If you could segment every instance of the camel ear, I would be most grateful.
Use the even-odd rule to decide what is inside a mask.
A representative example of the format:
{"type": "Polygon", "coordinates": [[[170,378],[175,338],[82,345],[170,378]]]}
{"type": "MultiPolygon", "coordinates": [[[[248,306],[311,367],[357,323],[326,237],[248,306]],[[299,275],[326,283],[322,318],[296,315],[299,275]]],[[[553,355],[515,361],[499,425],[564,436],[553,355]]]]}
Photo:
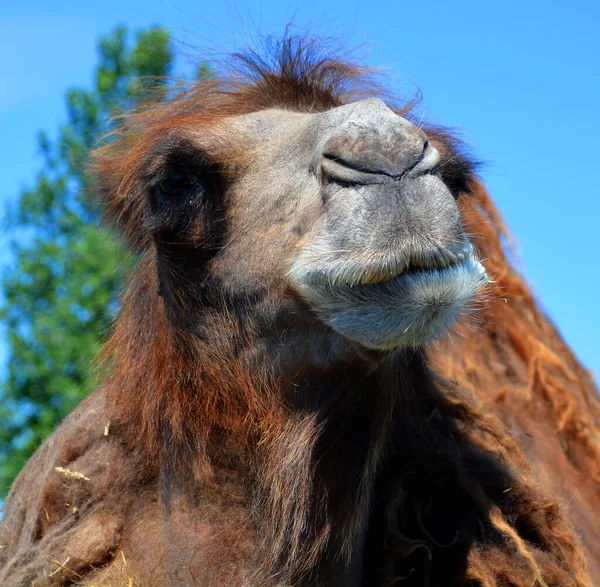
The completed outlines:
{"type": "Polygon", "coordinates": [[[138,176],[137,149],[129,148],[128,141],[123,136],[99,149],[92,155],[91,164],[91,169],[95,182],[95,193],[102,207],[103,221],[115,227],[121,232],[132,247],[136,249],[143,249],[149,244],[150,240],[148,233],[144,229],[144,217],[146,213],[147,201],[143,182],[138,176]]]}

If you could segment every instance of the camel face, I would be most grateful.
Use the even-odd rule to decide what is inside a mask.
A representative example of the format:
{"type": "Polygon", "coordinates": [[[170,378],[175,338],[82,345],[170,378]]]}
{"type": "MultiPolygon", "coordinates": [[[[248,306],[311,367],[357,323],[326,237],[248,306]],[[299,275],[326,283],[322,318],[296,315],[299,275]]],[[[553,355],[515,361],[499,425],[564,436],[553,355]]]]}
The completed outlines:
{"type": "Polygon", "coordinates": [[[281,309],[287,307],[296,322],[302,314],[322,337],[324,324],[330,339],[340,335],[355,346],[378,350],[423,345],[439,335],[488,279],[464,233],[455,198],[437,172],[440,156],[423,131],[392,111],[380,99],[367,99],[315,114],[266,110],[224,120],[219,130],[210,137],[199,138],[210,160],[218,161],[228,136],[236,135],[236,143],[228,144],[228,152],[243,151],[244,158],[229,155],[233,164],[226,201],[226,233],[219,251],[208,265],[208,272],[229,292],[255,299],[264,291],[277,300],[279,322],[286,322],[281,309]],[[283,297],[289,305],[280,305],[283,297]],[[315,325],[315,313],[321,324],[315,325]]]}
{"type": "Polygon", "coordinates": [[[244,298],[248,315],[265,326],[267,337],[283,328],[318,346],[311,355],[335,354],[371,350],[386,350],[426,344],[441,334],[488,279],[464,233],[456,200],[440,175],[440,154],[421,130],[377,99],[367,99],[314,114],[271,109],[225,118],[206,133],[202,126],[178,131],[155,148],[160,155],[145,173],[151,177],[149,226],[155,236],[162,284],[177,281],[177,273],[187,277],[179,289],[189,291],[189,280],[194,278],[202,307],[217,307],[223,300],[244,298]]]}

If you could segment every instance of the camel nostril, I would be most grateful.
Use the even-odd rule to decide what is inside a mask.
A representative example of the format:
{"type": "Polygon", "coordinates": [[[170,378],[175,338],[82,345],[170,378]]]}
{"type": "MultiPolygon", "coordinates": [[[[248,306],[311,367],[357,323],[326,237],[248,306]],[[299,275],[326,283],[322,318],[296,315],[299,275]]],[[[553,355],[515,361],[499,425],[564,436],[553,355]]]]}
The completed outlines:
{"type": "Polygon", "coordinates": [[[424,132],[407,121],[396,117],[389,125],[376,129],[352,126],[348,128],[346,133],[330,137],[323,146],[321,152],[321,167],[325,175],[334,180],[338,179],[358,183],[372,183],[375,176],[388,176],[394,179],[399,179],[412,170],[421,175],[434,167],[439,156],[424,132]]]}
{"type": "Polygon", "coordinates": [[[438,169],[441,158],[439,151],[426,140],[422,151],[418,161],[406,172],[409,177],[415,177],[433,173],[438,169]]]}
{"type": "Polygon", "coordinates": [[[323,176],[337,183],[341,183],[350,185],[359,184],[368,184],[373,182],[373,175],[379,175],[375,172],[365,168],[354,162],[350,162],[340,157],[339,155],[325,152],[322,156],[321,165],[323,176]]]}

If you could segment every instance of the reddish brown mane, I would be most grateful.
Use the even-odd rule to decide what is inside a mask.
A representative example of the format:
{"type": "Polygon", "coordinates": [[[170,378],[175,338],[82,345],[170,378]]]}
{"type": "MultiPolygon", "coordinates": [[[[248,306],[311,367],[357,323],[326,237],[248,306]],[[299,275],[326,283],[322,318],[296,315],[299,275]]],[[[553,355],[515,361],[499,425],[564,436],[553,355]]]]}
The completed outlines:
{"type": "MultiPolygon", "coordinates": [[[[227,117],[273,108],[302,112],[321,112],[365,97],[385,96],[368,69],[321,56],[318,45],[286,39],[276,49],[272,62],[255,55],[238,56],[226,79],[203,81],[176,97],[131,115],[119,135],[94,160],[107,215],[140,251],[139,266],[123,299],[118,325],[105,351],[102,415],[109,420],[116,482],[72,491],[69,503],[108,508],[121,520],[118,533],[133,552],[129,511],[158,482],[171,499],[164,508],[170,512],[208,492],[230,503],[244,503],[257,521],[269,557],[256,563],[263,575],[302,585],[316,574],[325,556],[343,561],[362,528],[361,514],[370,512],[367,570],[372,584],[491,586],[591,586],[585,559],[592,575],[600,575],[599,532],[593,518],[600,486],[600,406],[593,382],[543,314],[506,254],[507,231],[458,140],[442,128],[424,128],[443,156],[440,171],[446,184],[461,196],[462,219],[494,281],[475,323],[458,326],[458,335],[435,343],[426,353],[400,353],[346,394],[355,364],[321,376],[329,388],[327,401],[316,391],[300,403],[295,394],[305,379],[291,385],[261,360],[254,338],[260,327],[226,299],[221,304],[228,311],[205,319],[210,342],[191,331],[189,317],[201,304],[201,293],[186,275],[172,274],[167,284],[160,282],[144,196],[149,170],[161,160],[165,144],[179,139],[176,131],[198,125],[217,125],[227,117]],[[347,495],[332,480],[336,477],[361,480],[347,495]],[[348,459],[332,453],[335,442],[348,443],[348,459]],[[229,481],[228,474],[243,470],[243,481],[229,481]],[[372,440],[366,447],[354,440],[361,435],[372,440]]],[[[215,519],[234,536],[203,564],[219,569],[261,556],[242,522],[211,510],[199,513],[192,508],[164,540],[195,541],[197,528],[215,519]]],[[[42,467],[36,460],[15,484],[14,494],[39,492],[35,511],[7,513],[7,529],[16,536],[27,527],[26,518],[34,519],[38,542],[60,521],[64,487],[42,480],[25,489],[42,467]]],[[[76,558],[56,586],[87,573],[104,581],[126,581],[131,571],[152,564],[152,544],[139,549],[137,561],[127,568],[116,567],[117,539],[103,550],[97,555],[76,558]]],[[[228,174],[250,164],[245,153],[229,147],[223,151],[218,181],[226,183],[228,174]]],[[[32,579],[43,567],[42,562],[19,565],[2,553],[15,573],[0,576],[32,579]]],[[[78,444],[75,450],[60,449],[60,468],[77,460],[84,451],[78,444]]],[[[70,552],[59,539],[40,549],[45,555],[70,552]]],[[[56,438],[73,444],[68,422],[56,438]]],[[[411,104],[393,104],[396,111],[410,117],[411,104]]],[[[90,446],[97,442],[95,429],[88,433],[90,446]]],[[[87,477],[100,473],[96,464],[87,477]]],[[[159,498],[148,498],[154,509],[159,498]]]]}
{"type": "MultiPolygon", "coordinates": [[[[494,279],[494,293],[481,317],[476,338],[463,327],[464,338],[455,337],[453,345],[447,340],[436,345],[429,353],[434,368],[451,381],[455,381],[472,396],[476,397],[483,412],[498,414],[521,448],[534,477],[541,480],[559,494],[566,497],[563,506],[568,503],[572,519],[578,528],[589,552],[594,553],[589,559],[593,576],[599,575],[598,550],[600,534],[596,520],[589,514],[597,508],[600,485],[600,407],[597,388],[591,374],[582,367],[554,326],[540,310],[527,285],[510,263],[506,248],[511,236],[482,184],[476,184],[469,198],[463,200],[463,218],[470,233],[475,235],[487,268],[494,279]]],[[[557,505],[549,501],[546,506],[553,515],[557,505]]]]}

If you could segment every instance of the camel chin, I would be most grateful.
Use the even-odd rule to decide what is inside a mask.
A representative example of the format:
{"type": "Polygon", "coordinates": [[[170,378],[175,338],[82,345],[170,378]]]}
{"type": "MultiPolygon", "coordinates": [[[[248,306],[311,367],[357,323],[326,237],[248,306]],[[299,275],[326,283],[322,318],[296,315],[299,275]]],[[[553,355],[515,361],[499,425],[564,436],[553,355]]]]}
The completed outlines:
{"type": "Polygon", "coordinates": [[[488,282],[486,272],[469,244],[464,251],[464,257],[443,267],[420,268],[415,270],[408,269],[390,278],[371,283],[365,280],[355,283],[339,281],[335,273],[322,268],[311,272],[295,267],[290,273],[294,287],[313,307],[322,321],[338,333],[370,349],[379,350],[391,350],[423,346],[440,336],[451,324],[460,312],[488,282]]]}

